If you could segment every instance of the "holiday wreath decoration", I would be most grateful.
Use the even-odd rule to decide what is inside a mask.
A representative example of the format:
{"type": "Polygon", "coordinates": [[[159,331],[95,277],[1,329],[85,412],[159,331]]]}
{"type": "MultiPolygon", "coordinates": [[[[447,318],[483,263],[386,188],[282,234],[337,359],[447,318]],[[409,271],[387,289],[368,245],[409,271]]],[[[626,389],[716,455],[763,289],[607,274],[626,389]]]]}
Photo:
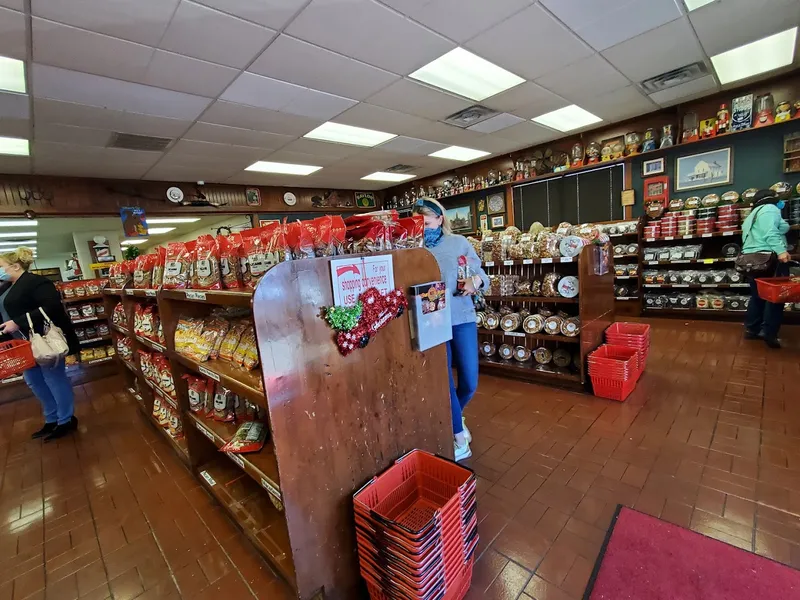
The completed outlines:
{"type": "Polygon", "coordinates": [[[335,339],[340,352],[343,356],[347,356],[355,349],[365,347],[376,334],[391,321],[401,316],[409,304],[404,292],[400,289],[393,290],[383,295],[377,288],[371,287],[360,294],[357,304],[351,307],[342,307],[334,306],[326,308],[323,316],[330,326],[338,332],[335,339]]]}

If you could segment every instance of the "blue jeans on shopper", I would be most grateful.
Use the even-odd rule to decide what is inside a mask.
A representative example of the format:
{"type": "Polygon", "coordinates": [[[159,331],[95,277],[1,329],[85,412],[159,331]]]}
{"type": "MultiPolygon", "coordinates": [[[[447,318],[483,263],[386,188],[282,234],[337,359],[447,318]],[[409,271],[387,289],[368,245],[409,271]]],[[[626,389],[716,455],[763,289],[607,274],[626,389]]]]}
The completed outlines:
{"type": "Polygon", "coordinates": [[[24,371],[24,380],[42,405],[45,422],[50,423],[65,424],[70,422],[74,412],[74,394],[72,385],[67,375],[65,362],[62,358],[59,363],[52,367],[37,366],[24,371]]]}
{"type": "Polygon", "coordinates": [[[473,322],[452,326],[452,340],[447,343],[447,352],[452,420],[454,435],[463,432],[462,412],[477,390],[478,382],[478,346],[477,325],[474,321],[473,322]],[[456,387],[453,376],[453,367],[457,372],[458,383],[456,387]]]}
{"type": "MultiPolygon", "coordinates": [[[[765,339],[772,340],[777,339],[783,316],[784,303],[772,303],[759,298],[757,284],[754,277],[748,277],[751,295],[746,316],[745,326],[748,331],[754,334],[761,334],[765,339]]],[[[789,265],[779,262],[774,277],[787,277],[789,273],[789,265]]]]}

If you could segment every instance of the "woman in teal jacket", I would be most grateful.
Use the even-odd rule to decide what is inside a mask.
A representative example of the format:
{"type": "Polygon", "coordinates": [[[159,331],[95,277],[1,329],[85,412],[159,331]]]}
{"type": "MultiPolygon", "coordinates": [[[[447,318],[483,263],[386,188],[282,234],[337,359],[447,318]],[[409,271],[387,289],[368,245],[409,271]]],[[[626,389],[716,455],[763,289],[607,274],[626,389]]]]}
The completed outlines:
{"type": "MultiPolygon", "coordinates": [[[[790,228],[788,223],[782,217],[781,212],[786,202],[777,198],[771,190],[761,190],[754,197],[755,207],[743,224],[743,253],[772,252],[777,256],[778,264],[774,275],[779,277],[788,276],[789,272],[787,263],[790,259],[786,234],[790,228]]],[[[767,302],[759,297],[755,277],[749,277],[751,296],[745,322],[745,339],[763,339],[770,348],[781,348],[777,335],[781,325],[784,304],[767,302]]],[[[765,276],[773,276],[771,272],[765,276]]]]}

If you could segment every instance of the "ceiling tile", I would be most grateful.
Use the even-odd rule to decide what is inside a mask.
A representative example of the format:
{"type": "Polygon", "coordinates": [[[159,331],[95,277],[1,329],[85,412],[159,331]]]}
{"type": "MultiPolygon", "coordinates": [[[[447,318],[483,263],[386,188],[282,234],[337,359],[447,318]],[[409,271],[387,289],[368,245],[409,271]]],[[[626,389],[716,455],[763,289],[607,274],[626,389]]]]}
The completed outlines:
{"type": "MultiPolygon", "coordinates": [[[[31,174],[32,162],[30,157],[14,156],[0,156],[0,172],[7,174],[31,174]]],[[[2,124],[0,124],[0,128],[2,128],[2,124]]]]}
{"type": "Polygon", "coordinates": [[[285,135],[298,136],[304,135],[320,125],[320,121],[259,108],[252,107],[225,101],[218,101],[213,103],[203,115],[201,119],[205,122],[285,135]]]}
{"type": "Polygon", "coordinates": [[[533,0],[494,0],[490,2],[483,0],[434,0],[424,3],[394,0],[386,3],[430,28],[459,43],[463,43],[483,31],[497,24],[532,4],[533,0]]]}
{"type": "Polygon", "coordinates": [[[438,143],[422,139],[403,136],[399,136],[379,146],[383,150],[403,154],[422,156],[426,156],[432,153],[445,148],[447,144],[438,143]]]}
{"type": "Polygon", "coordinates": [[[534,79],[593,54],[592,50],[582,41],[555,19],[539,5],[534,5],[479,35],[465,44],[467,48],[500,66],[528,79],[534,79]]]}
{"type": "Polygon", "coordinates": [[[132,2],[125,0],[57,0],[31,0],[31,10],[33,15],[104,34],[152,46],[156,46],[161,38],[180,0],[139,0],[132,2]]]}
{"type": "Polygon", "coordinates": [[[361,102],[336,117],[335,122],[347,125],[400,134],[405,133],[412,129],[423,127],[429,122],[425,119],[371,104],[361,102]]]}
{"type": "Polygon", "coordinates": [[[714,55],[787,29],[800,23],[800,3],[796,0],[725,0],[721,2],[716,2],[691,13],[689,17],[706,52],[710,56],[714,55]]]}
{"type": "Polygon", "coordinates": [[[720,90],[713,74],[701,78],[681,85],[666,89],[650,95],[651,100],[661,106],[666,107],[675,104],[680,101],[688,100],[713,93],[720,90]]]}
{"type": "Polygon", "coordinates": [[[21,12],[11,10],[4,8],[0,8],[0,55],[24,60],[26,56],[27,45],[26,40],[26,16],[21,12]]]}
{"type": "Polygon", "coordinates": [[[595,94],[600,94],[629,85],[630,81],[610,65],[602,56],[596,54],[552,72],[536,80],[537,84],[579,105],[588,96],[595,94]]]}
{"type": "Polygon", "coordinates": [[[197,0],[199,3],[247,20],[278,30],[283,28],[296,13],[306,4],[308,0],[197,0]]]}
{"type": "Polygon", "coordinates": [[[233,67],[243,68],[258,55],[275,35],[274,31],[185,0],[182,0],[160,43],[160,48],[193,57],[233,67]]]}
{"type": "Polygon", "coordinates": [[[158,163],[159,164],[148,170],[143,179],[150,181],[185,182],[186,181],[203,181],[207,183],[223,183],[232,176],[242,171],[242,168],[230,167],[205,167],[193,165],[175,165],[158,163]]]}
{"type": "Polygon", "coordinates": [[[82,127],[96,128],[127,133],[175,138],[180,136],[191,126],[191,121],[186,121],[101,108],[79,104],[43,99],[34,99],[34,113],[37,124],[42,123],[57,123],[82,127]]]}
{"type": "Polygon", "coordinates": [[[427,139],[448,145],[457,145],[480,150],[483,149],[476,145],[484,136],[484,134],[474,132],[454,126],[443,123],[430,121],[423,125],[413,128],[406,134],[412,137],[427,139]]]}
{"type": "Polygon", "coordinates": [[[617,121],[655,110],[658,108],[649,98],[644,95],[634,86],[627,87],[597,96],[587,97],[584,103],[585,109],[609,122],[617,121]]]}
{"type": "Polygon", "coordinates": [[[222,160],[234,162],[253,162],[268,154],[269,150],[255,147],[213,143],[185,139],[181,139],[174,144],[166,155],[172,157],[204,157],[216,160],[222,160]]]}
{"type": "Polygon", "coordinates": [[[178,119],[195,120],[211,101],[206,98],[118,80],[46,66],[34,63],[32,70],[35,98],[45,98],[139,113],[178,119]]]}
{"type": "MultiPolygon", "coordinates": [[[[0,118],[0,136],[15,137],[29,139],[31,134],[31,122],[26,119],[0,118]]],[[[0,168],[0,173],[4,172],[0,168]]]]}
{"type": "MultiPolygon", "coordinates": [[[[499,137],[495,135],[486,135],[481,142],[481,148],[486,151],[496,154],[503,154],[511,152],[530,145],[530,144],[514,140],[499,137]]],[[[522,125],[527,124],[523,120],[522,125]]]]}
{"type": "Polygon", "coordinates": [[[121,163],[101,164],[94,161],[75,163],[67,163],[54,159],[40,161],[37,157],[34,161],[35,166],[33,170],[34,174],[40,175],[116,179],[140,179],[150,169],[147,165],[128,163],[121,163]]]}
{"type": "Polygon", "coordinates": [[[453,49],[455,44],[372,0],[313,0],[287,28],[286,33],[397,74],[406,75],[453,49]]]}
{"type": "Polygon", "coordinates": [[[526,82],[518,86],[484,100],[481,104],[498,111],[505,112],[513,112],[523,107],[538,104],[545,108],[544,112],[565,105],[564,100],[532,82],[526,82]]]}
{"type": "Polygon", "coordinates": [[[325,142],[302,138],[300,138],[284,146],[282,150],[289,152],[301,153],[316,157],[318,156],[337,160],[358,154],[364,151],[363,147],[325,142]]]}
{"type": "Polygon", "coordinates": [[[105,147],[110,140],[114,132],[111,131],[93,128],[77,127],[53,123],[37,123],[35,130],[35,142],[54,142],[63,144],[84,145],[100,147],[105,147]]]}
{"type": "Polygon", "coordinates": [[[0,92],[0,119],[28,119],[30,115],[30,99],[28,95],[8,92],[0,92]]]}
{"type": "Polygon", "coordinates": [[[0,0],[0,6],[12,9],[18,11],[24,11],[24,0],[0,0]]]}
{"type": "Polygon", "coordinates": [[[235,69],[161,50],[156,50],[141,82],[145,84],[172,90],[209,97],[217,97],[233,80],[239,72],[235,69]]]}
{"type": "Polygon", "coordinates": [[[281,109],[280,111],[294,115],[327,121],[332,119],[341,113],[357,104],[357,101],[326,93],[303,88],[299,95],[281,109]]]}
{"type": "Polygon", "coordinates": [[[282,162],[286,163],[310,165],[326,167],[335,163],[341,159],[341,157],[335,157],[328,155],[319,154],[315,155],[301,152],[291,151],[285,147],[261,159],[276,162],[282,162]]]}
{"type": "Polygon", "coordinates": [[[525,119],[506,113],[501,113],[474,125],[468,128],[468,130],[483,133],[494,133],[521,122],[525,121],[525,119]]]}
{"type": "Polygon", "coordinates": [[[679,67],[704,60],[702,49],[687,19],[683,18],[669,23],[647,33],[624,42],[604,51],[603,56],[607,59],[624,75],[636,83],[679,67]]]}
{"type": "Polygon", "coordinates": [[[384,88],[398,79],[399,76],[286,35],[280,35],[248,69],[254,73],[337,95],[362,100],[384,88]]]}
{"type": "Polygon", "coordinates": [[[273,110],[278,110],[284,107],[301,93],[304,88],[286,82],[246,72],[240,74],[222,95],[220,99],[235,103],[273,110]]]}
{"type": "Polygon", "coordinates": [[[681,12],[675,0],[620,0],[611,3],[589,2],[585,0],[542,0],[542,4],[566,25],[597,50],[600,51],[681,17],[681,12]]]}
{"type": "Polygon", "coordinates": [[[530,146],[552,140],[563,136],[563,134],[546,128],[529,121],[512,126],[492,136],[521,143],[530,146]]]}
{"type": "Polygon", "coordinates": [[[472,103],[460,98],[411,81],[407,79],[401,79],[368,99],[369,103],[420,117],[435,120],[442,119],[472,105],[472,103]]]}
{"type": "Polygon", "coordinates": [[[277,149],[283,146],[294,138],[294,136],[276,134],[214,124],[202,122],[197,122],[182,136],[186,140],[194,140],[224,144],[229,144],[267,149],[277,149]]]}
{"type": "Polygon", "coordinates": [[[139,81],[144,77],[145,71],[154,51],[151,47],[80,29],[39,18],[32,17],[33,45],[33,58],[35,62],[92,74],[120,79],[139,81]]]}
{"type": "Polygon", "coordinates": [[[113,148],[97,147],[93,146],[52,142],[34,141],[34,153],[35,167],[41,162],[61,162],[66,165],[73,164],[114,164],[153,165],[163,154],[159,152],[146,152],[113,148]]]}

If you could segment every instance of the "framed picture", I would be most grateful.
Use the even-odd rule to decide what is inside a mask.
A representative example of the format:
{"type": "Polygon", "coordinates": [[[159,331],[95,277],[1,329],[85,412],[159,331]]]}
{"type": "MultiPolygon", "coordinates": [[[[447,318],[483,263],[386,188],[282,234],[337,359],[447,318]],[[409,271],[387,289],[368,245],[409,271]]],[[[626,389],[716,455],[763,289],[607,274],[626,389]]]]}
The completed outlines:
{"type": "Polygon", "coordinates": [[[355,203],[358,208],[376,208],[376,202],[374,193],[370,192],[355,192],[355,203]]]}
{"type": "Polygon", "coordinates": [[[257,188],[246,188],[245,192],[246,198],[246,202],[248,206],[261,206],[261,199],[260,190],[257,188]]]}
{"type": "Polygon", "coordinates": [[[488,213],[491,214],[505,213],[506,208],[505,204],[505,197],[504,193],[494,193],[489,195],[487,201],[488,213]]]}
{"type": "Polygon", "coordinates": [[[472,202],[460,206],[446,209],[446,213],[454,233],[472,233],[476,231],[475,222],[474,206],[472,202]]]}
{"type": "Polygon", "coordinates": [[[642,166],[642,177],[648,177],[665,173],[665,159],[664,157],[656,159],[643,161],[642,166]]]}
{"type": "Polygon", "coordinates": [[[716,150],[677,158],[676,163],[675,186],[676,191],[682,191],[724,185],[732,183],[733,164],[732,147],[727,147],[716,150]]]}
{"type": "Polygon", "coordinates": [[[505,223],[503,214],[498,216],[495,216],[491,217],[491,225],[492,229],[504,227],[505,223]]]}

